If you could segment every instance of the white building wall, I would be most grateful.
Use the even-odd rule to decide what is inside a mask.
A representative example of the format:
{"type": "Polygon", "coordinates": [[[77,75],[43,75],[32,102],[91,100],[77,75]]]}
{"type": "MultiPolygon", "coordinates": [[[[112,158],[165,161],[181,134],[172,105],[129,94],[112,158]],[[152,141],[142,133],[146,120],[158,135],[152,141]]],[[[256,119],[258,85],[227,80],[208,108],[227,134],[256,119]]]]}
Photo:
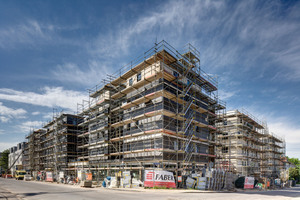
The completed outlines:
{"type": "Polygon", "coordinates": [[[11,175],[12,173],[13,175],[18,168],[17,166],[23,166],[24,164],[24,155],[22,153],[25,147],[25,142],[21,142],[23,143],[20,143],[16,146],[10,148],[10,152],[8,162],[9,166],[7,167],[11,167],[10,172],[11,170],[11,175]],[[16,161],[14,164],[15,159],[16,161]]]}

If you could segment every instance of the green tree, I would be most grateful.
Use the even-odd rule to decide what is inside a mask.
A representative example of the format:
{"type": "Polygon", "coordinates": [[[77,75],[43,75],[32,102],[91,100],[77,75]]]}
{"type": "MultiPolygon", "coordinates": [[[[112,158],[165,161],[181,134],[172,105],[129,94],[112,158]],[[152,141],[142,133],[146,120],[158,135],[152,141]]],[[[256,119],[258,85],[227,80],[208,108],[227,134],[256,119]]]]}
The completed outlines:
{"type": "Polygon", "coordinates": [[[288,161],[295,165],[296,167],[300,167],[300,160],[297,158],[288,158],[288,161]]]}
{"type": "Polygon", "coordinates": [[[299,178],[299,170],[296,168],[289,168],[289,173],[290,179],[295,179],[295,180],[299,178]]]}
{"type": "Polygon", "coordinates": [[[289,179],[296,180],[298,183],[300,179],[300,160],[297,158],[291,158],[287,157],[289,162],[290,162],[296,166],[294,168],[290,168],[289,171],[289,179]]]}
{"type": "Polygon", "coordinates": [[[2,153],[2,155],[0,159],[0,169],[1,167],[3,171],[6,171],[8,168],[8,160],[9,150],[4,150],[2,153]]]}

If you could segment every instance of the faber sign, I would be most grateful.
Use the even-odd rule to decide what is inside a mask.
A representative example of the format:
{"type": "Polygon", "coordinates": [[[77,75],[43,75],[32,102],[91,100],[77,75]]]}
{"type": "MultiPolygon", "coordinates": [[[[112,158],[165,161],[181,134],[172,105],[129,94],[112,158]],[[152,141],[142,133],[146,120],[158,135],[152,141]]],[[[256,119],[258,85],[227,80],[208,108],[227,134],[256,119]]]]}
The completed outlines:
{"type": "Polygon", "coordinates": [[[172,172],[165,171],[159,170],[145,170],[145,178],[144,185],[145,187],[162,186],[169,188],[176,188],[174,177],[172,172]]]}
{"type": "Polygon", "coordinates": [[[46,181],[49,182],[53,182],[53,176],[52,172],[46,172],[46,181]]]}
{"type": "Polygon", "coordinates": [[[245,177],[244,189],[253,189],[254,187],[254,180],[255,182],[254,177],[245,177]]]}

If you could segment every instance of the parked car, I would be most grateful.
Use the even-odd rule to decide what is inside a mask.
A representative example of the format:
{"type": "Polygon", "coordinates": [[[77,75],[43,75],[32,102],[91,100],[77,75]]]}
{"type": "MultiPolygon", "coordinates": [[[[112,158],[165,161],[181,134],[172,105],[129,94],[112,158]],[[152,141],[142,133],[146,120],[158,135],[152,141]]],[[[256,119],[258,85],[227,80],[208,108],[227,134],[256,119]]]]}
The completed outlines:
{"type": "Polygon", "coordinates": [[[12,178],[14,177],[10,174],[7,174],[5,178],[12,178]]]}

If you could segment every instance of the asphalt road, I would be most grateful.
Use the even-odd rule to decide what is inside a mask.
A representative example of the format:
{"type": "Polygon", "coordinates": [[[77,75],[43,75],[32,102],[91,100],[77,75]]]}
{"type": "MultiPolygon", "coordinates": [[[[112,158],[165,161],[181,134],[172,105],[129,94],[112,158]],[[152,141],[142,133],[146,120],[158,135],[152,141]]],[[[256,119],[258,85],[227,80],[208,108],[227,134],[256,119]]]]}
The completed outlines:
{"type": "Polygon", "coordinates": [[[74,186],[52,183],[18,181],[13,179],[6,179],[0,178],[0,199],[5,199],[5,196],[8,196],[22,198],[30,200],[36,199],[41,200],[82,200],[96,199],[105,200],[124,200],[128,199],[133,200],[192,200],[196,199],[203,200],[226,200],[224,199],[243,200],[270,199],[274,200],[279,199],[300,199],[300,187],[274,191],[256,191],[232,193],[218,192],[209,192],[193,190],[160,190],[138,189],[116,189],[94,188],[81,188],[78,186],[74,186]]]}

